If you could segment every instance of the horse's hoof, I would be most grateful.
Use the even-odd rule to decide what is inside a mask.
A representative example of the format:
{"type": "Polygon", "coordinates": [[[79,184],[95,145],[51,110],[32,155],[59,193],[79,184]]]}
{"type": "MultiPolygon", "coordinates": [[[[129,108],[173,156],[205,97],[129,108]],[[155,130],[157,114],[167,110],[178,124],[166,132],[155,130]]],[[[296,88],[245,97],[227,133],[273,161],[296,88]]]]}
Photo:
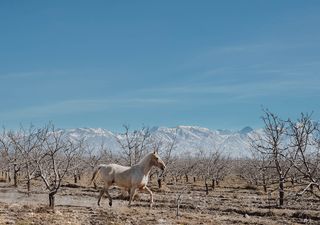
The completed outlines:
{"type": "Polygon", "coordinates": [[[112,202],[109,202],[109,206],[111,207],[112,206],[112,202]]]}

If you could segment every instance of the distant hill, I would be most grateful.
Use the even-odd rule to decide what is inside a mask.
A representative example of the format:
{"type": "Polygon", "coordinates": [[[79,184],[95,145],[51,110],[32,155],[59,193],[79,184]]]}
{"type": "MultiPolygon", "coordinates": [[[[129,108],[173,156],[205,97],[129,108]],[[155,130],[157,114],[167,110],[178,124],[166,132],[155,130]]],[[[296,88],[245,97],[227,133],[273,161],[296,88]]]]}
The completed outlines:
{"type": "MultiPolygon", "coordinates": [[[[152,137],[156,140],[160,140],[163,142],[172,142],[172,141],[176,135],[176,153],[184,153],[189,152],[193,153],[201,149],[206,151],[209,150],[219,149],[224,153],[233,157],[239,157],[248,155],[249,143],[248,137],[255,132],[260,132],[254,130],[250,127],[245,127],[239,131],[223,130],[211,130],[206,128],[194,126],[178,126],[173,128],[163,127],[152,127],[150,130],[152,137]]],[[[114,152],[120,151],[120,147],[117,141],[117,137],[121,139],[122,138],[121,134],[116,133],[100,128],[78,128],[74,129],[63,130],[73,139],[85,138],[90,145],[98,147],[103,143],[107,147],[114,152]]]]}

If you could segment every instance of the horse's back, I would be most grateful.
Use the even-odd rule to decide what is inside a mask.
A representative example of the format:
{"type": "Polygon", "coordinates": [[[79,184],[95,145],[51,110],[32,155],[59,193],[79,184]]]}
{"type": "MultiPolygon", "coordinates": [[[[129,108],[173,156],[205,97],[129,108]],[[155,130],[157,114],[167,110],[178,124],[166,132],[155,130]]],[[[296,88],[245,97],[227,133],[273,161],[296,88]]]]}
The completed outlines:
{"type": "Polygon", "coordinates": [[[108,164],[110,165],[106,165],[114,170],[114,172],[119,173],[123,172],[129,169],[130,169],[130,167],[124,166],[117,164],[108,164]]]}
{"type": "Polygon", "coordinates": [[[110,181],[114,181],[116,175],[120,173],[122,173],[131,168],[129,167],[123,166],[116,164],[100,164],[99,166],[101,175],[106,179],[104,180],[110,181]]]}

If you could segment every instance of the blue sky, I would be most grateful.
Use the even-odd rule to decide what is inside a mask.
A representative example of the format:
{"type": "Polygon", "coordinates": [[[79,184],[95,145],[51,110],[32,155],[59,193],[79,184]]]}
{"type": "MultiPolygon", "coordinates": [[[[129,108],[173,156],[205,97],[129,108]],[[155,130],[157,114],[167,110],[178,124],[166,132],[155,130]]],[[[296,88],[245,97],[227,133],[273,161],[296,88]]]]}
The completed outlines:
{"type": "Polygon", "coordinates": [[[300,112],[314,112],[313,116],[315,120],[320,120],[320,28],[320,1],[228,1],[0,1],[0,125],[15,129],[20,123],[42,125],[50,121],[63,128],[80,127],[100,127],[116,131],[121,130],[123,124],[128,124],[137,129],[143,125],[156,126],[196,125],[216,129],[240,129],[245,126],[261,127],[262,106],[267,108],[285,118],[297,118],[300,112]]]}

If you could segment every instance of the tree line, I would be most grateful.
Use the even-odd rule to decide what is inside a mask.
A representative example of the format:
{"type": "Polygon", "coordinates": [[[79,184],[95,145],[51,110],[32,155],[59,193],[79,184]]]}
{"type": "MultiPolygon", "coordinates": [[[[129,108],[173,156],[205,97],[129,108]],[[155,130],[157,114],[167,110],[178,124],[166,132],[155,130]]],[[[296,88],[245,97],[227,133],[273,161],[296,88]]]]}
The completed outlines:
{"type": "Polygon", "coordinates": [[[312,114],[302,113],[299,118],[295,120],[289,119],[284,120],[274,113],[265,109],[262,118],[264,125],[262,132],[257,132],[250,137],[251,153],[251,157],[244,160],[238,168],[242,177],[252,184],[263,186],[264,191],[267,192],[269,187],[277,186],[279,206],[283,206],[285,197],[286,185],[292,187],[296,188],[294,196],[300,196],[307,192],[319,198],[320,184],[320,127],[318,122],[312,119],[312,114]]]}
{"type": "Polygon", "coordinates": [[[193,183],[200,182],[206,194],[215,189],[225,177],[231,174],[245,180],[248,184],[262,187],[265,192],[278,191],[278,205],[282,206],[284,202],[286,189],[288,182],[293,186],[298,187],[296,195],[302,195],[309,192],[320,199],[320,133],[319,124],[313,120],[311,114],[303,114],[296,120],[284,120],[268,110],[264,110],[262,118],[265,127],[259,132],[253,132],[249,135],[250,157],[235,159],[225,154],[219,149],[214,147],[210,150],[196,149],[191,152],[182,154],[176,151],[178,143],[177,136],[174,132],[170,142],[153,137],[148,127],[132,131],[128,125],[123,126],[124,132],[116,137],[121,148],[120,152],[114,152],[102,141],[99,146],[93,146],[84,139],[75,139],[69,136],[62,130],[56,129],[54,125],[50,123],[42,127],[38,128],[31,125],[27,128],[22,127],[15,131],[3,129],[0,136],[0,166],[6,182],[12,183],[16,187],[21,184],[25,185],[28,194],[32,194],[32,181],[36,180],[41,182],[48,195],[49,206],[53,208],[55,204],[55,195],[63,184],[72,181],[76,184],[80,181],[85,173],[90,174],[98,164],[116,163],[129,166],[136,164],[147,153],[151,151],[157,151],[167,166],[167,170],[163,173],[156,169],[152,170],[150,174],[150,179],[156,179],[159,189],[165,183],[177,184],[178,182],[193,183]],[[271,190],[276,186],[276,190],[271,190]]]}

